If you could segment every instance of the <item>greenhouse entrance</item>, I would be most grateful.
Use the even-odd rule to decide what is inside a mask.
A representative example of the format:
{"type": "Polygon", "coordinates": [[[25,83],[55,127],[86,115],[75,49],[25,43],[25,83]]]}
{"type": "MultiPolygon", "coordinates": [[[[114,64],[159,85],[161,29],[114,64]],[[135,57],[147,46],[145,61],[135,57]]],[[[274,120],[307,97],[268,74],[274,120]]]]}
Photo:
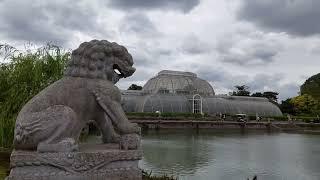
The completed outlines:
{"type": "Polygon", "coordinates": [[[202,98],[199,94],[195,94],[193,97],[193,113],[197,114],[198,113],[202,114],[202,98]]]}

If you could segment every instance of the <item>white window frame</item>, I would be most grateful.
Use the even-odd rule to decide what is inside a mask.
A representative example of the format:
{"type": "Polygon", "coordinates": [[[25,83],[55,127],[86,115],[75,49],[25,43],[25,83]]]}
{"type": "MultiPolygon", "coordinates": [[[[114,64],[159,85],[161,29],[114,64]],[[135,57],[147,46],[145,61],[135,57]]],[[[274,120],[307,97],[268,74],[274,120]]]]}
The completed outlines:
{"type": "Polygon", "coordinates": [[[203,114],[202,107],[202,99],[201,95],[197,94],[194,94],[193,97],[192,101],[193,107],[193,111],[191,112],[195,113],[198,113],[203,114]],[[200,104],[195,103],[197,102],[200,104]],[[199,106],[201,107],[198,107],[199,106]]]}

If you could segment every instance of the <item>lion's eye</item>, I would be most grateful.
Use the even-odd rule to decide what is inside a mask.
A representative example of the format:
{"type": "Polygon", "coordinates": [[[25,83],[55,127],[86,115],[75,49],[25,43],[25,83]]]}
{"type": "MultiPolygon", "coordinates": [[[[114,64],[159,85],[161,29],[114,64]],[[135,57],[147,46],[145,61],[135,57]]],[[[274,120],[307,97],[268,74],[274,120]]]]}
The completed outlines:
{"type": "Polygon", "coordinates": [[[114,69],[114,72],[118,74],[119,75],[121,75],[121,73],[118,69],[114,69]]]}

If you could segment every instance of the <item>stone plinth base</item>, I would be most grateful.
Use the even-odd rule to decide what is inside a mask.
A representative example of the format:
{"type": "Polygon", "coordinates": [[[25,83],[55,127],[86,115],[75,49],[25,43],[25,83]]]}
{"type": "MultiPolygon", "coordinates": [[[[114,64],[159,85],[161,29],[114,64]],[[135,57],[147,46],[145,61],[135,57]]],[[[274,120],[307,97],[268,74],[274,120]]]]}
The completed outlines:
{"type": "Polygon", "coordinates": [[[141,171],[138,167],[138,162],[142,157],[142,150],[119,150],[119,145],[111,144],[91,145],[80,145],[80,152],[50,153],[40,153],[32,151],[12,151],[10,162],[11,168],[10,174],[7,178],[7,180],[82,180],[118,180],[122,179],[137,180],[142,180],[142,175],[141,171]]]}

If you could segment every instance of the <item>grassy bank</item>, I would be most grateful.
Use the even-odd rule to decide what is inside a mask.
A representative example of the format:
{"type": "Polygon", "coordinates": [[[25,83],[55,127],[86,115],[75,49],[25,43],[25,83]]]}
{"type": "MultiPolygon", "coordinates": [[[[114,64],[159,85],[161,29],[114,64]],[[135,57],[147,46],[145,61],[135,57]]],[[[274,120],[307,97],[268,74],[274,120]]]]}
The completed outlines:
{"type": "Polygon", "coordinates": [[[151,170],[150,172],[148,172],[144,170],[142,172],[142,177],[143,175],[142,179],[145,180],[178,180],[178,178],[173,177],[175,176],[170,176],[165,174],[161,176],[157,176],[153,175],[152,174],[151,170]]]}
{"type": "MultiPolygon", "coordinates": [[[[130,112],[125,114],[130,118],[128,119],[144,119],[157,120],[159,119],[164,120],[168,119],[183,120],[189,119],[198,120],[211,120],[213,121],[220,120],[219,116],[210,115],[206,114],[200,115],[202,114],[186,113],[165,113],[157,114],[159,113],[141,112],[130,112]]],[[[315,115],[299,115],[295,116],[290,116],[292,120],[294,120],[308,123],[313,122],[319,122],[320,124],[320,118],[315,115]]],[[[288,117],[286,115],[282,116],[261,116],[261,121],[269,121],[267,120],[276,121],[288,121],[288,117]]],[[[237,116],[228,114],[226,116],[226,120],[237,120],[237,116]]],[[[247,115],[247,119],[250,121],[255,121],[256,119],[256,115],[247,115]]]]}
{"type": "Polygon", "coordinates": [[[11,152],[0,148],[0,180],[4,179],[8,174],[9,172],[9,167],[10,153],[8,152],[11,152]]]}

